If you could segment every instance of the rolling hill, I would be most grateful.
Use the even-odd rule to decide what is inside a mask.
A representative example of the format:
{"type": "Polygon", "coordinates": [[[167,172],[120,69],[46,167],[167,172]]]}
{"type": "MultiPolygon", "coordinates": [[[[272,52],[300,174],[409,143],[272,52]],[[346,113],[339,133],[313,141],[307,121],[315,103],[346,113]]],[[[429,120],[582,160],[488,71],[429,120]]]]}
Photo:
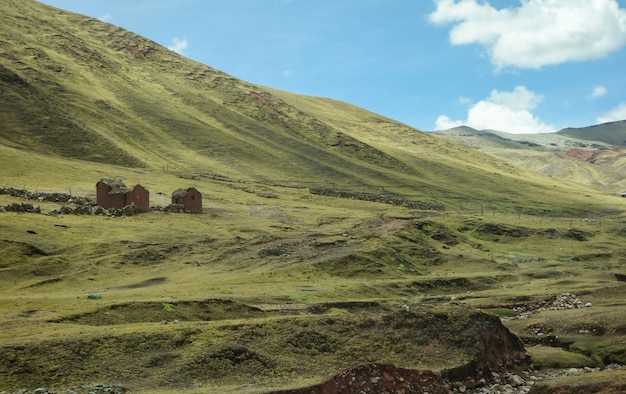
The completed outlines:
{"type": "Polygon", "coordinates": [[[0,10],[0,392],[56,392],[219,393],[392,392],[458,392],[510,384],[523,391],[568,387],[620,390],[626,386],[624,342],[626,210],[610,184],[619,185],[620,150],[604,137],[594,142],[570,133],[515,137],[499,132],[464,129],[438,134],[424,132],[342,101],[295,94],[249,83],[179,55],[143,37],[110,24],[26,0],[2,0],[0,10]],[[122,178],[127,185],[139,183],[150,191],[151,211],[135,215],[94,210],[95,183],[102,178],[122,178]],[[167,211],[174,190],[191,186],[202,192],[203,212],[195,214],[167,211]]]}

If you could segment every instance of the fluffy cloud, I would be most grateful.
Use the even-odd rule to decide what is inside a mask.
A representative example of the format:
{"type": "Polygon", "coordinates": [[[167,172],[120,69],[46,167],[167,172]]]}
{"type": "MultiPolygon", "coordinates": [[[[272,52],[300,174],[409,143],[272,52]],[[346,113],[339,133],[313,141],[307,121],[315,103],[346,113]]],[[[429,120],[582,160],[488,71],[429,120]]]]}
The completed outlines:
{"type": "Polygon", "coordinates": [[[463,125],[478,129],[491,129],[520,134],[537,133],[549,133],[557,131],[554,127],[544,123],[530,112],[543,100],[543,96],[535,93],[522,86],[517,86],[512,92],[504,92],[493,90],[488,98],[470,105],[467,114],[467,121],[453,120],[443,114],[436,119],[436,130],[442,130],[463,125]]]}
{"type": "Polygon", "coordinates": [[[449,116],[443,115],[441,115],[436,119],[435,124],[435,130],[445,130],[457,127],[462,126],[465,124],[463,121],[453,120],[448,117],[449,116]]]}
{"type": "Polygon", "coordinates": [[[596,99],[605,96],[608,92],[607,88],[601,85],[597,86],[596,86],[588,97],[590,99],[596,99]]]}
{"type": "Polygon", "coordinates": [[[176,37],[172,40],[172,44],[171,44],[167,47],[170,51],[171,50],[180,54],[183,54],[184,50],[188,47],[188,42],[186,39],[182,39],[182,40],[176,37]]]}
{"type": "Polygon", "coordinates": [[[602,58],[626,45],[626,10],[620,9],[617,0],[522,0],[518,8],[496,9],[486,1],[479,3],[475,0],[436,0],[436,10],[429,15],[430,22],[439,25],[454,24],[449,34],[452,45],[460,45],[477,43],[485,47],[492,63],[499,69],[509,66],[521,68],[538,68],[548,65],[554,65],[572,61],[581,61],[602,58]]]}
{"type": "Polygon", "coordinates": [[[600,116],[596,119],[598,123],[603,123],[617,121],[622,120],[626,120],[626,103],[622,102],[616,107],[612,109],[606,113],[600,116]]]}

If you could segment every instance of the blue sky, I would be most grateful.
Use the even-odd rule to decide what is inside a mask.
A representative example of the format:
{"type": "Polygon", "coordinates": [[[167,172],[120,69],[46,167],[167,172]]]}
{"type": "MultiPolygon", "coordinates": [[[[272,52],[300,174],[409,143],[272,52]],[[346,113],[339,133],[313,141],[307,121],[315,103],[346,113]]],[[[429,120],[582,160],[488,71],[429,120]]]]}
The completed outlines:
{"type": "Polygon", "coordinates": [[[195,60],[250,82],[297,93],[343,100],[425,131],[452,127],[463,124],[479,129],[491,128],[514,133],[554,132],[566,127],[581,127],[626,118],[626,0],[131,0],[42,0],[47,4],[100,19],[135,32],[195,60]]]}

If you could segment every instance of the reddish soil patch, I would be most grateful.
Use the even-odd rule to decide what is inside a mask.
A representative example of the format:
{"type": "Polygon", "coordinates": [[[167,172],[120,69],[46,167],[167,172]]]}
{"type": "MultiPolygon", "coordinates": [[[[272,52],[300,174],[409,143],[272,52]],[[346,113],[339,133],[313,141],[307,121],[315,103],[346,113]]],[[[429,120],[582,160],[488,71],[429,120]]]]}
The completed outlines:
{"type": "Polygon", "coordinates": [[[568,151],[555,152],[556,156],[563,159],[570,158],[575,158],[581,160],[586,161],[593,164],[601,157],[610,154],[619,154],[623,152],[626,148],[620,147],[616,147],[609,150],[589,150],[577,148],[573,148],[566,150],[568,151]]]}
{"type": "Polygon", "coordinates": [[[446,394],[451,392],[440,373],[428,370],[411,370],[397,367],[391,364],[374,364],[357,366],[343,371],[325,382],[318,385],[305,388],[274,392],[278,394],[329,394],[352,393],[435,393],[446,394]]]}
{"type": "Polygon", "coordinates": [[[251,96],[258,100],[260,103],[270,108],[274,111],[284,116],[286,114],[284,114],[273,104],[266,99],[260,94],[255,92],[250,92],[251,96]]]}

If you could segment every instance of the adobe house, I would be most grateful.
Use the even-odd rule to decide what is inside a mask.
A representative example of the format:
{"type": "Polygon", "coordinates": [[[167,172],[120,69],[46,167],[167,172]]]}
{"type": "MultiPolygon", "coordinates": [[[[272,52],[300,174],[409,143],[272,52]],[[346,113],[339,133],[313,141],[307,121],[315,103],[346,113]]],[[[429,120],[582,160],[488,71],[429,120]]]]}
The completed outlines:
{"type": "Polygon", "coordinates": [[[96,185],[96,201],[97,205],[107,209],[110,208],[122,209],[123,207],[134,203],[138,210],[144,212],[149,211],[149,191],[142,186],[138,184],[134,186],[132,190],[127,187],[121,180],[113,179],[101,179],[96,185]]]}
{"type": "Polygon", "coordinates": [[[126,201],[126,205],[130,205],[132,202],[137,207],[138,211],[142,212],[146,212],[150,210],[149,197],[149,191],[141,185],[137,184],[125,195],[126,201]]]}
{"type": "Polygon", "coordinates": [[[111,179],[101,179],[96,185],[96,201],[97,205],[106,208],[115,208],[120,209],[125,206],[125,195],[129,190],[121,180],[111,179]]]}
{"type": "Polygon", "coordinates": [[[186,211],[197,212],[202,212],[202,196],[200,192],[194,187],[188,188],[182,188],[175,191],[172,195],[172,204],[179,204],[184,206],[186,211]]]}

